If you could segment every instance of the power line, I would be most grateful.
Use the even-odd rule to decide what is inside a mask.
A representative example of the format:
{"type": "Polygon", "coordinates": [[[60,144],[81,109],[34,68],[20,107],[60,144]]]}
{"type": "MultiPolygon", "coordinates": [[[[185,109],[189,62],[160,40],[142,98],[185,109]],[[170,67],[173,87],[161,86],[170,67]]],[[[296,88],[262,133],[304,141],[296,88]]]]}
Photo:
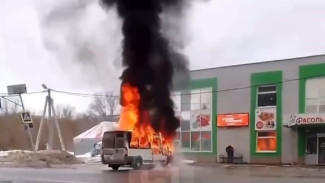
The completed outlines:
{"type": "MultiPolygon", "coordinates": [[[[240,87],[225,89],[219,90],[215,90],[203,92],[197,93],[187,93],[177,94],[180,95],[186,95],[208,93],[215,93],[229,91],[239,90],[246,89],[250,89],[250,88],[262,86],[263,85],[250,85],[248,86],[240,87]]],[[[325,76],[325,74],[320,74],[322,75],[318,75],[311,77],[307,77],[291,79],[286,80],[278,82],[269,83],[266,85],[273,85],[285,83],[296,81],[298,81],[308,79],[314,78],[323,77],[325,76]]]]}
{"type": "MultiPolygon", "coordinates": [[[[208,91],[193,93],[189,92],[187,93],[173,94],[170,96],[194,95],[197,94],[212,93],[216,93],[230,91],[234,91],[238,90],[249,89],[255,87],[262,86],[260,85],[250,85],[248,86],[232,88],[217,90],[208,91]]],[[[116,95],[95,94],[83,93],[66,91],[50,89],[50,90],[54,92],[59,93],[75,96],[84,97],[108,97],[106,96],[115,97],[120,97],[116,95]]],[[[297,81],[314,78],[320,77],[324,77],[325,75],[325,74],[320,74],[322,75],[318,75],[311,77],[298,78],[290,79],[278,82],[273,82],[267,84],[269,85],[273,85],[291,82],[297,81]]],[[[24,93],[24,95],[37,94],[43,93],[47,91],[37,91],[39,92],[34,92],[24,93]]],[[[6,94],[7,96],[0,96],[1,97],[14,97],[19,95],[10,95],[6,94]]],[[[0,93],[0,94],[4,94],[6,93],[0,93]]]]}
{"type": "Polygon", "coordinates": [[[67,94],[67,95],[71,95],[83,97],[108,97],[106,96],[113,97],[120,97],[118,96],[111,95],[99,94],[93,94],[81,93],[73,92],[65,91],[55,90],[51,89],[53,92],[67,94]]]}
{"type": "MultiPolygon", "coordinates": [[[[0,97],[18,97],[19,95],[20,94],[14,94],[4,93],[0,93],[0,97]]],[[[21,95],[26,95],[39,94],[47,92],[45,91],[35,91],[34,92],[22,93],[21,95]]]]}
{"type": "Polygon", "coordinates": [[[0,97],[3,99],[15,104],[15,105],[22,106],[21,104],[17,103],[16,102],[11,100],[4,97],[0,97]]]}
{"type": "MultiPolygon", "coordinates": [[[[208,91],[196,93],[190,93],[192,92],[187,93],[173,94],[170,96],[174,96],[191,95],[209,93],[216,93],[230,91],[234,91],[238,90],[249,89],[255,87],[262,86],[260,85],[250,85],[248,86],[232,88],[217,90],[208,91]]],[[[66,91],[52,90],[59,93],[61,93],[83,97],[105,97],[108,95],[98,94],[90,94],[84,93],[70,92],[66,91]]],[[[267,85],[273,85],[285,83],[297,81],[314,78],[320,77],[324,77],[325,75],[325,74],[320,74],[322,75],[318,75],[311,77],[307,77],[290,79],[278,82],[267,83],[269,84],[267,85]]],[[[118,96],[111,96],[114,97],[120,97],[118,96]]]]}

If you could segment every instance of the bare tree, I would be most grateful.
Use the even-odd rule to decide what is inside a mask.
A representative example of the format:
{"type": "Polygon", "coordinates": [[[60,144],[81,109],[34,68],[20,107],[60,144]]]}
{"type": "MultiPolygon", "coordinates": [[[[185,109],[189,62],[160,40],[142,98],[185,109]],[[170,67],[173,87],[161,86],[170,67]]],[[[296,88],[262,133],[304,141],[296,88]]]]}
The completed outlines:
{"type": "Polygon", "coordinates": [[[72,119],[74,114],[75,109],[76,108],[70,105],[64,105],[60,104],[56,106],[56,114],[59,118],[72,119]]]}
{"type": "Polygon", "coordinates": [[[114,117],[114,113],[118,105],[119,98],[118,97],[113,95],[113,92],[108,92],[103,95],[104,96],[99,96],[95,97],[92,103],[90,104],[88,113],[91,118],[98,118],[102,120],[112,120],[114,117]]]}
{"type": "Polygon", "coordinates": [[[0,113],[4,115],[17,114],[19,112],[20,106],[16,104],[20,103],[18,99],[13,99],[7,100],[2,98],[1,103],[0,113]]]}

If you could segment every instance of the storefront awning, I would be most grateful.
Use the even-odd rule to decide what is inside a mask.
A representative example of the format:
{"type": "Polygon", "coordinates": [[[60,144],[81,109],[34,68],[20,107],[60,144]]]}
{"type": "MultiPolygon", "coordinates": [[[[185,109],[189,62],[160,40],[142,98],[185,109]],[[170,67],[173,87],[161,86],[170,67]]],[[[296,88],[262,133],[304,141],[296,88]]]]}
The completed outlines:
{"type": "Polygon", "coordinates": [[[291,127],[298,126],[314,125],[323,124],[325,125],[325,114],[294,114],[289,116],[287,122],[285,126],[291,127]]]}

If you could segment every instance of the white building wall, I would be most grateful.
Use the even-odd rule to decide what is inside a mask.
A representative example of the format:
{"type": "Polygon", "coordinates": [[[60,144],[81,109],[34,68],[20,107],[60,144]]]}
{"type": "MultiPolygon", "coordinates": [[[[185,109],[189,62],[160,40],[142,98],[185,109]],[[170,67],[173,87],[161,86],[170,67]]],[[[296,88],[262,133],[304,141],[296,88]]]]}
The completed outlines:
{"type": "MultiPolygon", "coordinates": [[[[283,85],[282,100],[283,120],[285,120],[287,115],[295,113],[298,113],[299,101],[299,80],[287,82],[285,81],[298,79],[299,75],[299,65],[305,65],[316,64],[325,62],[325,55],[321,56],[317,56],[284,60],[241,65],[225,67],[207,69],[191,71],[191,79],[200,79],[217,77],[218,84],[217,86],[218,90],[217,99],[217,114],[250,112],[251,100],[251,89],[249,88],[251,84],[251,74],[254,73],[274,71],[282,70],[284,84],[283,85]],[[238,88],[244,88],[249,87],[245,89],[235,89],[238,88]]],[[[244,155],[244,161],[250,162],[250,127],[233,127],[231,128],[217,128],[217,155],[224,154],[226,146],[230,144],[234,146],[235,151],[244,155]]],[[[282,163],[290,163],[297,162],[297,133],[287,128],[282,128],[282,163]]]]}

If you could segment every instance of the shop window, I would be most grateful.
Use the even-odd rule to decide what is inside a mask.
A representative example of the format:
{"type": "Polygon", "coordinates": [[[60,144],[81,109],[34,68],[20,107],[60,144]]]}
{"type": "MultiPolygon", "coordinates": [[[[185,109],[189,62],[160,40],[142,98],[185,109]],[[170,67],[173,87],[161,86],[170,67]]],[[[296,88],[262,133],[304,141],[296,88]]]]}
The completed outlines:
{"type": "Polygon", "coordinates": [[[194,90],[192,91],[191,92],[191,107],[190,109],[191,111],[196,110],[200,110],[201,98],[200,90],[194,90]]]}
{"type": "MultiPolygon", "coordinates": [[[[186,152],[212,152],[212,128],[213,124],[212,107],[212,88],[205,88],[184,92],[182,92],[179,103],[181,104],[180,111],[175,111],[180,117],[180,128],[177,129],[177,136],[175,139],[175,146],[186,152]]],[[[175,100],[178,100],[177,96],[172,98],[175,100]]]]}
{"type": "Polygon", "coordinates": [[[200,132],[191,132],[191,150],[194,151],[200,151],[200,132]]]}
{"type": "Polygon", "coordinates": [[[190,129],[190,112],[181,112],[181,122],[180,120],[181,130],[184,131],[189,131],[190,129]]]}
{"type": "Polygon", "coordinates": [[[322,78],[318,78],[308,79],[306,82],[306,104],[305,109],[306,113],[325,113],[325,79],[323,76],[322,78]]]}
{"type": "Polygon", "coordinates": [[[257,98],[258,102],[257,103],[258,107],[275,106],[276,106],[276,94],[277,96],[276,86],[262,86],[258,87],[258,94],[257,98]]]}
{"type": "Polygon", "coordinates": [[[181,97],[181,111],[190,111],[191,103],[191,96],[189,92],[182,92],[181,97]]]}
{"type": "Polygon", "coordinates": [[[276,136],[276,132],[274,131],[270,132],[257,132],[257,152],[276,152],[277,141],[276,136]]]}
{"type": "Polygon", "coordinates": [[[207,131],[206,132],[202,132],[201,135],[201,151],[211,151],[212,147],[211,140],[211,132],[207,131]]]}
{"type": "Polygon", "coordinates": [[[310,98],[312,99],[307,99],[306,102],[306,113],[317,113],[318,109],[318,101],[319,100],[315,99],[310,98]]]}
{"type": "Polygon", "coordinates": [[[181,133],[182,135],[182,141],[181,139],[182,143],[182,148],[185,149],[190,149],[190,132],[183,132],[181,133]]]}
{"type": "Polygon", "coordinates": [[[306,149],[306,154],[317,154],[317,137],[315,136],[309,136],[311,137],[307,137],[306,144],[307,142],[306,149]]]}
{"type": "Polygon", "coordinates": [[[318,112],[321,113],[325,113],[325,98],[321,98],[319,99],[318,112]]]}
{"type": "Polygon", "coordinates": [[[181,93],[179,92],[173,92],[171,96],[174,103],[174,110],[176,111],[180,111],[181,109],[181,93]]]}

